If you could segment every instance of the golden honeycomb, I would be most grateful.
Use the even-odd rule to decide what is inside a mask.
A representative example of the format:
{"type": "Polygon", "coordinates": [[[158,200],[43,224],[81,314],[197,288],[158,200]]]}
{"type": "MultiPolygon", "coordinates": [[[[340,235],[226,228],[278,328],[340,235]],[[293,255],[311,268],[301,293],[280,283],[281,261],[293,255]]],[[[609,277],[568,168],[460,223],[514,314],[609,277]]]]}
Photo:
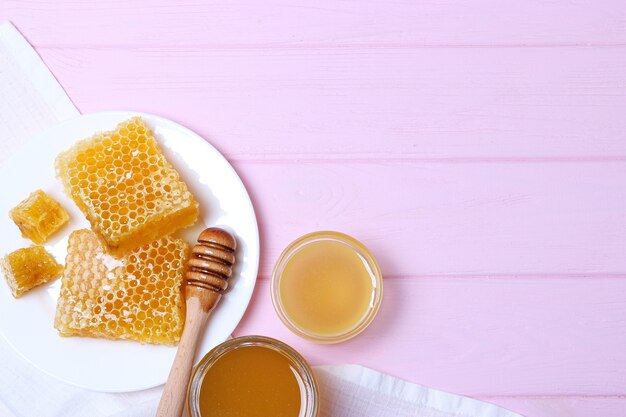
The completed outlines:
{"type": "Polygon", "coordinates": [[[54,233],[69,220],[68,214],[58,202],[41,190],[36,190],[14,208],[10,210],[9,215],[21,231],[23,237],[28,238],[37,244],[41,245],[54,233]]]}
{"type": "Polygon", "coordinates": [[[0,263],[3,272],[14,297],[18,298],[24,293],[37,286],[55,279],[59,277],[63,271],[63,266],[59,265],[51,254],[49,254],[43,246],[32,246],[31,247],[19,249],[5,256],[0,263]]]}
{"type": "Polygon", "coordinates": [[[183,328],[185,312],[182,288],[184,271],[189,249],[185,241],[168,236],[133,250],[120,259],[113,258],[108,253],[106,247],[91,230],[82,229],[74,232],[69,236],[67,257],[55,319],[55,327],[62,336],[86,336],[134,340],[146,343],[172,345],[178,343],[183,328]]]}
{"type": "Polygon", "coordinates": [[[114,254],[118,255],[195,223],[198,215],[198,204],[176,171],[165,158],[151,132],[141,119],[137,117],[120,123],[115,130],[98,134],[79,142],[56,158],[56,173],[64,184],[66,191],[86,216],[95,232],[102,237],[114,254]]]}

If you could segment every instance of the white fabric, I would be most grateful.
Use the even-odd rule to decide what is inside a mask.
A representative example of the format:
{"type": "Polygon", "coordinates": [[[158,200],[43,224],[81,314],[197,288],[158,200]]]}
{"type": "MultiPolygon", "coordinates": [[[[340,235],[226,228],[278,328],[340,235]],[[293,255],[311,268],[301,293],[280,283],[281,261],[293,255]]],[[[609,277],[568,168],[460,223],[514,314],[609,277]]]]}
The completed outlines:
{"type": "MultiPolygon", "coordinates": [[[[451,417],[521,417],[490,404],[422,387],[355,365],[316,367],[316,372],[320,388],[321,408],[320,417],[385,417],[390,416],[451,417]]],[[[93,392],[77,388],[55,380],[36,369],[16,354],[4,339],[0,338],[0,417],[154,417],[162,387],[139,392],[114,394],[93,392]]],[[[0,130],[0,164],[21,144],[47,127],[80,114],[33,49],[9,22],[0,24],[0,130]]]]}
{"type": "Polygon", "coordinates": [[[424,387],[357,365],[316,366],[315,371],[320,390],[321,417],[395,417],[399,416],[406,417],[521,417],[520,415],[488,403],[424,387]]]}
{"type": "Polygon", "coordinates": [[[9,22],[0,23],[0,124],[2,131],[0,142],[0,162],[4,161],[21,143],[48,127],[57,123],[77,116],[79,113],[59,84],[31,46],[9,22]]]}

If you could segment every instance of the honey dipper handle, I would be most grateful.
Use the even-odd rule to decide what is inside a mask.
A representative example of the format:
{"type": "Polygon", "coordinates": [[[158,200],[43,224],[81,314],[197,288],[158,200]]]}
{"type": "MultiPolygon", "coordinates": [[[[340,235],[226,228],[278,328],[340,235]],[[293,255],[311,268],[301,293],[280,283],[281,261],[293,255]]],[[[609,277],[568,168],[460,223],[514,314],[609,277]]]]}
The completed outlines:
{"type": "Polygon", "coordinates": [[[188,382],[190,378],[196,350],[196,345],[200,335],[210,313],[220,299],[223,292],[227,287],[227,279],[232,275],[232,266],[235,260],[236,241],[232,235],[224,230],[217,228],[209,228],[200,233],[198,240],[198,244],[192,248],[192,253],[188,263],[188,270],[185,276],[186,280],[185,293],[187,311],[184,328],[175,359],[162,395],[157,412],[157,417],[180,417],[184,407],[188,382]]]}
{"type": "Polygon", "coordinates": [[[157,411],[156,417],[180,417],[184,408],[186,396],[187,385],[190,378],[196,350],[198,335],[204,327],[211,310],[202,305],[201,297],[189,297],[186,303],[187,309],[184,330],[178,348],[177,353],[161,398],[157,411]]]}

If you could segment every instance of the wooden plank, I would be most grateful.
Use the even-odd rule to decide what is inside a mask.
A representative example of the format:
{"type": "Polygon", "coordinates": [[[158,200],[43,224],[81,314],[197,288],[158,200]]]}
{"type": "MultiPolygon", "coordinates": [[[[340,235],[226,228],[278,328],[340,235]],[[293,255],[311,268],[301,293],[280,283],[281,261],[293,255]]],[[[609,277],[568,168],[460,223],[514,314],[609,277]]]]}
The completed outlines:
{"type": "Polygon", "coordinates": [[[546,45],[563,44],[588,45],[626,42],[625,20],[626,11],[621,0],[561,2],[535,0],[517,3],[488,0],[470,3],[460,0],[442,2],[423,0],[405,2],[357,1],[319,1],[293,0],[277,3],[262,3],[252,0],[218,1],[189,0],[174,2],[167,0],[100,1],[96,2],[21,0],[4,0],[0,9],[0,19],[12,19],[36,46],[125,46],[182,45],[287,47],[304,44],[323,45],[391,45],[395,47],[445,45],[546,45]]]}
{"type": "Polygon", "coordinates": [[[571,274],[617,274],[623,276],[626,272],[626,229],[624,222],[626,199],[622,198],[626,183],[626,163],[575,163],[567,164],[533,163],[518,164],[502,163],[482,164],[392,163],[295,163],[239,162],[235,165],[251,194],[260,224],[262,244],[261,274],[267,276],[283,248],[300,235],[317,230],[338,230],[355,236],[369,246],[378,259],[384,274],[388,276],[462,274],[466,275],[571,274]]]}
{"type": "MultiPolygon", "coordinates": [[[[378,315],[370,327],[354,339],[335,345],[322,345],[302,340],[290,332],[278,319],[271,304],[268,280],[259,280],[250,306],[235,335],[260,334],[278,338],[292,345],[313,364],[356,363],[431,387],[470,396],[569,395],[622,395],[626,390],[626,378],[622,371],[626,365],[626,280],[597,277],[593,279],[559,278],[548,280],[537,278],[511,278],[505,279],[440,277],[385,280],[383,302],[378,315]]],[[[513,404],[503,400],[502,405],[513,404]]]]}
{"type": "Polygon", "coordinates": [[[626,398],[623,396],[615,397],[485,397],[479,398],[486,401],[491,402],[522,414],[527,417],[623,417],[626,413],[626,398]]]}
{"type": "Polygon", "coordinates": [[[621,114],[626,105],[626,55],[623,47],[594,49],[513,48],[399,49],[213,50],[191,48],[122,50],[110,49],[41,49],[41,55],[82,112],[116,109],[135,109],[160,114],[184,123],[217,145],[230,159],[396,159],[456,161],[523,160],[626,160],[626,119],[621,114]]]}

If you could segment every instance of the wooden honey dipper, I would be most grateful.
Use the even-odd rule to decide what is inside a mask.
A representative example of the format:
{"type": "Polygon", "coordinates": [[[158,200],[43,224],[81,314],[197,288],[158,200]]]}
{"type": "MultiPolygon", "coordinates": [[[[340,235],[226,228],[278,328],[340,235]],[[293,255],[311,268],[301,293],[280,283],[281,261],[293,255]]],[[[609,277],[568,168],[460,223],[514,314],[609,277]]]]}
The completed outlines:
{"type": "Polygon", "coordinates": [[[186,393],[195,355],[198,337],[205,325],[210,313],[214,308],[228,285],[227,279],[232,275],[232,266],[235,261],[236,240],[227,232],[218,228],[209,228],[201,232],[198,238],[198,245],[193,247],[186,274],[185,296],[186,300],[186,318],[183,332],[173,364],[157,410],[156,417],[180,417],[184,408],[186,393]]]}

